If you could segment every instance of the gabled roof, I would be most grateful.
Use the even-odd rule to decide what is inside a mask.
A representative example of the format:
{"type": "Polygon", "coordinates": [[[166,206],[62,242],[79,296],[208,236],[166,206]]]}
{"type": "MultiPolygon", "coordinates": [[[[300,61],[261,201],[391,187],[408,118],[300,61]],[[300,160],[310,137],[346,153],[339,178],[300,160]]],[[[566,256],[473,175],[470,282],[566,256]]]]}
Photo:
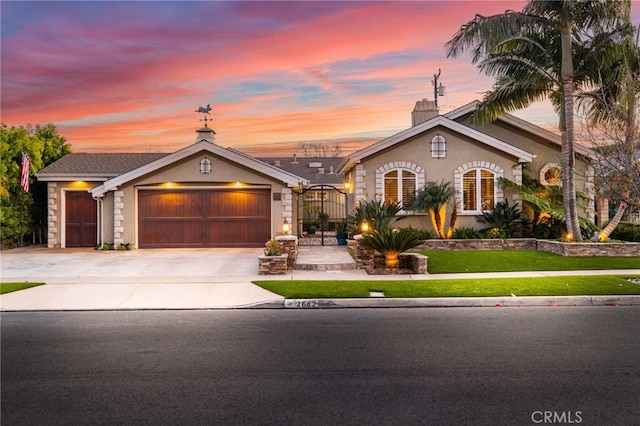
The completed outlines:
{"type": "MultiPolygon", "coordinates": [[[[521,130],[548,140],[556,145],[561,146],[561,136],[555,133],[527,121],[519,118],[511,114],[507,113],[497,119],[497,121],[501,121],[513,126],[521,130]]],[[[481,101],[476,100],[443,115],[446,117],[455,120],[465,115],[473,113],[481,101]]],[[[574,143],[574,148],[575,152],[590,158],[596,158],[595,153],[590,149],[577,143],[574,143]]]]}
{"type": "Polygon", "coordinates": [[[166,153],[72,153],[66,155],[39,171],[36,175],[39,181],[72,181],[76,180],[95,181],[105,181],[135,169],[165,156],[169,154],[166,153]]]}
{"type": "Polygon", "coordinates": [[[99,196],[116,189],[122,185],[174,163],[195,154],[205,151],[212,155],[221,157],[268,176],[280,181],[286,184],[290,187],[308,183],[305,179],[265,163],[255,158],[229,148],[226,149],[206,140],[201,140],[189,146],[144,165],[113,178],[90,190],[93,196],[99,196]]]}
{"type": "Polygon", "coordinates": [[[410,138],[440,126],[466,136],[486,145],[518,158],[518,162],[531,162],[535,155],[477,130],[457,122],[443,115],[439,115],[426,121],[380,141],[353,153],[343,162],[340,172],[344,172],[346,169],[368,157],[393,146],[410,138]]]}

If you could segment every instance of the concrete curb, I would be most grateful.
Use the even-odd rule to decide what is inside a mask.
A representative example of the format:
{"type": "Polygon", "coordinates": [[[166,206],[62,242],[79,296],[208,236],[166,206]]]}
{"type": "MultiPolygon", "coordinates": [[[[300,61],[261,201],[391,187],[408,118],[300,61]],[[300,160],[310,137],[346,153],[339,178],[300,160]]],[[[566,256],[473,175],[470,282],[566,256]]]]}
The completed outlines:
{"type": "MultiPolygon", "coordinates": [[[[285,299],[283,308],[291,309],[305,309],[314,308],[318,309],[345,308],[417,308],[454,307],[508,307],[547,306],[640,306],[640,296],[630,295],[628,296],[561,296],[557,297],[541,296],[512,297],[434,298],[405,298],[337,299],[285,299]]],[[[260,308],[259,304],[253,308],[260,308]]]]}

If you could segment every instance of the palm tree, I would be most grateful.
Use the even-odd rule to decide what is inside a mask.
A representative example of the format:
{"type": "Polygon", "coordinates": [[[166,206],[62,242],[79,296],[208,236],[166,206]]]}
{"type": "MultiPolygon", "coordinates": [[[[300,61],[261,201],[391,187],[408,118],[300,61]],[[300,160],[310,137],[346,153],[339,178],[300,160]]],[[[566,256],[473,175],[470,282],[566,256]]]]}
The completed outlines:
{"type": "Polygon", "coordinates": [[[580,105],[587,113],[589,124],[596,127],[603,124],[606,129],[604,133],[613,139],[613,146],[603,146],[596,144],[600,155],[609,158],[599,165],[605,169],[606,178],[601,181],[611,189],[617,190],[620,201],[616,214],[602,231],[594,235],[592,239],[603,241],[607,239],[618,224],[628,206],[629,185],[638,186],[638,181],[634,183],[632,177],[623,175],[637,165],[635,159],[634,136],[637,125],[637,97],[640,92],[640,49],[639,44],[640,28],[633,29],[630,16],[630,2],[626,2],[624,18],[628,30],[612,48],[616,49],[615,60],[601,76],[599,83],[592,91],[586,93],[578,100],[580,105]],[[622,177],[617,173],[620,169],[625,169],[622,177]]]}
{"type": "Polygon", "coordinates": [[[486,17],[479,15],[463,26],[446,45],[448,57],[455,57],[469,48],[472,52],[472,63],[478,63],[481,71],[497,78],[493,90],[486,94],[475,115],[480,124],[490,122],[507,112],[526,107],[535,101],[548,97],[558,113],[562,144],[561,155],[563,194],[567,227],[577,241],[582,239],[579,227],[575,189],[574,116],[574,89],[589,82],[589,72],[600,67],[608,55],[595,55],[596,50],[583,48],[597,31],[601,33],[616,27],[621,14],[622,2],[602,0],[536,0],[529,2],[521,12],[508,11],[503,14],[486,17]],[[574,67],[574,55],[579,52],[584,55],[580,59],[581,66],[576,74],[574,67]]]}
{"type": "Polygon", "coordinates": [[[445,239],[450,238],[455,227],[456,211],[454,207],[451,219],[448,232],[445,233],[446,210],[448,202],[455,196],[455,190],[453,186],[450,182],[441,181],[440,183],[432,182],[427,182],[424,187],[420,188],[416,193],[415,199],[409,209],[416,210],[427,210],[431,220],[434,229],[440,238],[445,239]]]}

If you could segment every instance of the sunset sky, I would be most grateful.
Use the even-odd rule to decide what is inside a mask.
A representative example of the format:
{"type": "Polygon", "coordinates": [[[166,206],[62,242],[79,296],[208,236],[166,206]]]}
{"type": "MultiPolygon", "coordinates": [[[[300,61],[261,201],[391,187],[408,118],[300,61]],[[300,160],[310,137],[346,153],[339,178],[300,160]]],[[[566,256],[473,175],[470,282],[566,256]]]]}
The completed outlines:
{"type": "MultiPolygon", "coordinates": [[[[510,9],[521,10],[524,1],[473,1],[345,2],[327,1],[281,2],[143,1],[105,2],[73,1],[63,2],[1,1],[1,121],[9,126],[54,123],[76,152],[168,152],[195,142],[195,129],[202,126],[196,108],[211,104],[218,144],[254,155],[291,155],[299,142],[341,143],[346,153],[411,126],[410,113],[418,99],[433,99],[432,75],[442,69],[440,81],[446,88],[446,95],[437,100],[444,112],[466,104],[489,90],[493,81],[479,74],[468,58],[446,59],[444,45],[462,25],[478,14],[490,15],[510,9]]],[[[558,118],[545,102],[515,115],[553,130],[558,118]]]]}

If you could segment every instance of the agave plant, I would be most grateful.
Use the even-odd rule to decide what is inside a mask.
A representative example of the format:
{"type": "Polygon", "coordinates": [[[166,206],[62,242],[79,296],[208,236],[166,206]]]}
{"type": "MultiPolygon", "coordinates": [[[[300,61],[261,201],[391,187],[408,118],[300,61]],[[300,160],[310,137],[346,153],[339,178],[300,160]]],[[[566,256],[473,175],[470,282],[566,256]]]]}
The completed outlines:
{"type": "Polygon", "coordinates": [[[389,268],[397,268],[398,262],[398,255],[422,243],[421,235],[419,230],[411,228],[399,228],[383,227],[367,233],[362,234],[361,244],[371,248],[377,251],[381,254],[385,256],[385,265],[389,268]]]}

